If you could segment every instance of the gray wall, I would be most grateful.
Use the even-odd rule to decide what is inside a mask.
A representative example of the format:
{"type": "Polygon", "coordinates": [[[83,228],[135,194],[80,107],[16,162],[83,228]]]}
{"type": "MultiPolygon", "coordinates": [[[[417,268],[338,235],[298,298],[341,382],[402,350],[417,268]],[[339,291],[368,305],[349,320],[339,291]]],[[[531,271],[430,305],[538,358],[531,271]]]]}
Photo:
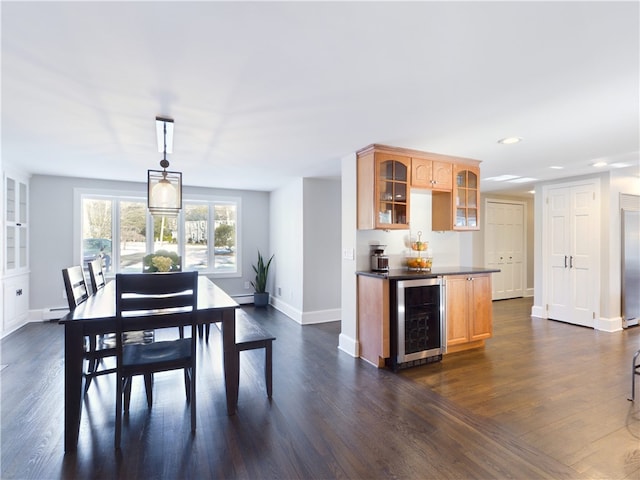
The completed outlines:
{"type": "MultiPolygon", "coordinates": [[[[74,257],[73,246],[74,188],[83,188],[117,190],[146,194],[146,184],[140,183],[107,181],[69,177],[34,175],[30,182],[30,309],[34,310],[68,305],[62,294],[64,288],[61,273],[62,269],[80,262],[74,257]]],[[[255,262],[256,250],[268,251],[269,243],[269,192],[264,192],[201,188],[184,186],[184,195],[239,197],[241,201],[240,238],[243,261],[241,266],[242,276],[234,278],[214,278],[215,283],[231,295],[251,294],[253,290],[244,290],[244,283],[254,278],[251,264],[255,262]]]]}
{"type": "Polygon", "coordinates": [[[272,278],[272,304],[301,324],[340,320],[341,294],[340,276],[341,268],[341,194],[340,179],[299,178],[271,193],[271,229],[270,244],[277,268],[272,278]]]}
{"type": "Polygon", "coordinates": [[[341,182],[336,180],[314,179],[304,179],[303,203],[304,259],[304,290],[303,307],[304,311],[313,311],[333,309],[339,309],[341,305],[341,182]]]}

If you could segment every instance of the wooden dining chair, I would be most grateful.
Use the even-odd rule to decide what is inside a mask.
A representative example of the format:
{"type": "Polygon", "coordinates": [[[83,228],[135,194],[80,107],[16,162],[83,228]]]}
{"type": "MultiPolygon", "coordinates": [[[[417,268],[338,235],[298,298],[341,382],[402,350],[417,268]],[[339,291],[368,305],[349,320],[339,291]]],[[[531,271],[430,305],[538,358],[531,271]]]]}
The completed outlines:
{"type": "Polygon", "coordinates": [[[106,283],[102,266],[102,259],[98,258],[88,263],[88,267],[91,281],[93,288],[94,293],[104,287],[106,283]]]}
{"type": "MultiPolygon", "coordinates": [[[[101,257],[94,260],[89,262],[88,261],[88,266],[91,282],[93,286],[93,292],[96,293],[106,285],[103,266],[101,257]]],[[[128,332],[124,333],[124,339],[125,343],[150,343],[154,341],[154,330],[144,330],[146,331],[128,332]]],[[[98,344],[100,348],[111,348],[115,349],[115,333],[111,334],[105,334],[98,337],[98,344]]]]}
{"type": "MultiPolygon", "coordinates": [[[[124,411],[128,411],[130,400],[131,378],[137,375],[145,375],[145,381],[156,372],[183,369],[187,402],[190,403],[192,433],[196,427],[196,342],[198,273],[194,272],[177,272],[175,273],[125,274],[116,274],[116,346],[117,370],[116,403],[115,449],[120,449],[121,437],[123,405],[124,400],[124,411]],[[126,345],[122,341],[122,333],[128,331],[150,326],[156,329],[163,328],[172,328],[181,325],[191,325],[191,337],[164,341],[159,341],[149,344],[126,345]]],[[[152,406],[151,385],[147,385],[147,396],[148,408],[152,406]]]]}
{"type": "MultiPolygon", "coordinates": [[[[85,379],[85,385],[84,394],[88,391],[92,379],[96,376],[108,374],[115,372],[115,368],[98,370],[98,365],[101,359],[110,356],[115,356],[115,345],[112,349],[106,348],[97,348],[100,341],[95,335],[90,335],[85,338],[85,352],[84,357],[88,364],[84,373],[85,379]]],[[[67,298],[70,311],[73,311],[79,305],[86,301],[89,297],[89,292],[86,282],[84,272],[81,266],[72,266],[62,270],[63,279],[67,298]]]]}

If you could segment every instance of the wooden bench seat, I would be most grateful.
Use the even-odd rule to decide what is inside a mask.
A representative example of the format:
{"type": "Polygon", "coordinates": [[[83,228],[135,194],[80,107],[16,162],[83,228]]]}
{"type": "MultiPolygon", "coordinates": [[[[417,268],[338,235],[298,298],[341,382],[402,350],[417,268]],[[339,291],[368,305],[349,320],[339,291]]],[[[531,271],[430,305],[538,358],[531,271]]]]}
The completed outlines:
{"type": "MultiPolygon", "coordinates": [[[[268,399],[272,397],[272,342],[277,338],[267,331],[256,321],[240,310],[236,312],[236,348],[238,352],[242,351],[265,348],[265,380],[268,399]]],[[[216,323],[216,327],[220,328],[220,324],[216,323]]]]}

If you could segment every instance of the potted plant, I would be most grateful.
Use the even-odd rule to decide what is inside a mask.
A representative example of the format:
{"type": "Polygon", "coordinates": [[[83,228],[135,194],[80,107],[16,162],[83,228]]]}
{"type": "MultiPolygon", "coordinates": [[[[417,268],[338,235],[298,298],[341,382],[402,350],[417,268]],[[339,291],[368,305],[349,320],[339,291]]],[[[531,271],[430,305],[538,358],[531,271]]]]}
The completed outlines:
{"type": "Polygon", "coordinates": [[[273,254],[265,264],[264,258],[258,249],[258,260],[257,265],[252,265],[253,268],[256,274],[255,281],[250,282],[254,289],[254,305],[257,307],[265,307],[269,301],[269,294],[266,290],[269,268],[274,256],[273,254]]]}

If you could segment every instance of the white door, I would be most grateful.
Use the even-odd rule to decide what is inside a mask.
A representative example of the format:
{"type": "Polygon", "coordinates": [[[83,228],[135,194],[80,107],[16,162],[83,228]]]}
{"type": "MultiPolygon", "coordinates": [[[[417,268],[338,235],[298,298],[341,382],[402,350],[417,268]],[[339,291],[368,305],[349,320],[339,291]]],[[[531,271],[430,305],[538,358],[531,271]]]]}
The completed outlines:
{"type": "Polygon", "coordinates": [[[598,276],[599,254],[599,217],[597,205],[599,189],[595,183],[577,184],[550,188],[544,192],[547,210],[544,237],[547,243],[548,254],[546,272],[544,276],[546,283],[545,289],[548,318],[590,327],[594,327],[596,313],[599,307],[599,280],[598,276]]]}
{"type": "Polygon", "coordinates": [[[486,224],[485,229],[485,262],[487,267],[499,269],[501,271],[492,275],[492,299],[497,300],[524,296],[524,247],[525,243],[524,218],[524,205],[520,203],[514,203],[496,200],[487,200],[485,211],[486,224]]]}

